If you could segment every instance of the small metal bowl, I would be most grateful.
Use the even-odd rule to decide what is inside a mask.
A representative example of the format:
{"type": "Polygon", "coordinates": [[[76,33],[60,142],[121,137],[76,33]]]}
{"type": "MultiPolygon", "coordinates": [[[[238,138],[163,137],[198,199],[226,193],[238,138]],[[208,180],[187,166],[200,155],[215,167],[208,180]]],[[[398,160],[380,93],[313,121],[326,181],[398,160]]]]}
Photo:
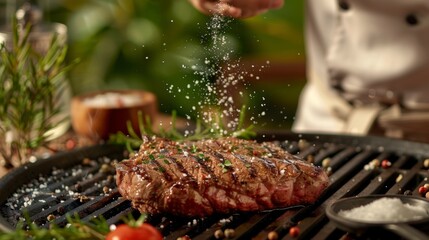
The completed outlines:
{"type": "MultiPolygon", "coordinates": [[[[346,231],[355,233],[359,235],[364,232],[370,229],[384,228],[385,229],[395,233],[403,238],[417,240],[429,239],[429,235],[427,233],[420,230],[423,226],[428,226],[429,220],[429,216],[417,220],[399,221],[395,221],[395,219],[388,221],[365,221],[350,219],[342,216],[338,213],[343,210],[348,210],[368,204],[381,198],[395,198],[400,199],[402,203],[422,207],[425,209],[429,209],[429,201],[421,197],[402,195],[366,195],[368,196],[352,197],[340,199],[327,207],[326,212],[327,216],[340,228],[346,231]]],[[[389,211],[389,208],[384,210],[389,211]]]]}

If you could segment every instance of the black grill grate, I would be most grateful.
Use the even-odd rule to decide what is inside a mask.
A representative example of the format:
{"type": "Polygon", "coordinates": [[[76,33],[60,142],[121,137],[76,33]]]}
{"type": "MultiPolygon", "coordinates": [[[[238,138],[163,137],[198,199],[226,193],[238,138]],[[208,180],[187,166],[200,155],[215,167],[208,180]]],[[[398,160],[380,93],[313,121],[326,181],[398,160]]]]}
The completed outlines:
{"type": "MultiPolygon", "coordinates": [[[[330,158],[331,183],[317,203],[310,206],[254,213],[237,214],[226,216],[217,215],[202,219],[184,219],[166,216],[150,216],[149,221],[160,229],[166,238],[175,240],[186,235],[194,239],[214,239],[214,233],[220,229],[234,229],[235,235],[234,239],[266,239],[271,230],[277,232],[281,239],[297,239],[289,236],[289,227],[298,226],[300,230],[299,239],[352,239],[356,237],[337,228],[325,215],[325,208],[339,198],[358,195],[381,194],[403,194],[408,190],[414,195],[419,195],[418,188],[428,182],[428,170],[423,166],[423,162],[429,155],[429,145],[382,138],[326,135],[304,135],[288,134],[276,135],[266,134],[263,140],[279,140],[279,144],[288,151],[320,166],[324,160],[330,158]],[[365,166],[375,159],[388,160],[393,164],[388,169],[379,168],[366,171],[365,166]]],[[[138,214],[131,206],[130,202],[121,198],[115,186],[113,162],[124,157],[121,149],[103,146],[98,146],[68,153],[60,154],[48,159],[43,159],[9,174],[0,181],[0,189],[2,193],[0,197],[1,224],[3,228],[13,228],[22,217],[22,209],[25,208],[33,221],[39,225],[48,227],[49,219],[61,226],[66,224],[66,214],[78,214],[85,222],[100,215],[106,218],[109,224],[119,223],[121,218],[129,213],[138,214]]],[[[364,239],[400,238],[390,233],[378,230],[364,233],[364,239]]]]}

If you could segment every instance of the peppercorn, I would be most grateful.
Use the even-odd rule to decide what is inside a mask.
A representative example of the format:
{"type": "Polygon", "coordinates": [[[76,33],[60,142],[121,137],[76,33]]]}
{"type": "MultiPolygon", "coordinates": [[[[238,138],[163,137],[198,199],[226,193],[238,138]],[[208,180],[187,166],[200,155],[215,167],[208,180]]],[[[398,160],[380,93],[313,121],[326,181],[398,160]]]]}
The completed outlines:
{"type": "Polygon", "coordinates": [[[111,171],[111,167],[107,164],[102,164],[100,168],[100,172],[105,173],[109,173],[111,171]]]}
{"type": "Polygon", "coordinates": [[[296,237],[300,234],[300,230],[299,227],[295,226],[293,228],[292,226],[289,230],[289,235],[292,237],[296,237]]]}
{"type": "Polygon", "coordinates": [[[52,221],[56,218],[55,215],[51,214],[50,213],[47,217],[48,222],[49,221],[52,221]]]}
{"type": "Polygon", "coordinates": [[[391,166],[391,162],[389,160],[385,159],[381,162],[381,167],[385,169],[389,168],[391,166]]]}
{"type": "Polygon", "coordinates": [[[226,238],[233,238],[235,235],[235,230],[233,229],[225,229],[224,234],[226,238]]]}
{"type": "Polygon", "coordinates": [[[301,139],[300,139],[298,143],[298,148],[301,150],[303,150],[309,147],[310,145],[310,143],[305,140],[301,139]]]}
{"type": "Polygon", "coordinates": [[[307,162],[310,163],[314,163],[314,159],[315,160],[313,155],[311,154],[310,153],[307,157],[307,162]]]}
{"type": "Polygon", "coordinates": [[[425,196],[425,195],[428,191],[428,189],[426,187],[422,186],[420,187],[419,187],[418,191],[421,196],[425,196]]]}
{"type": "Polygon", "coordinates": [[[214,236],[216,239],[220,239],[224,238],[224,232],[220,229],[219,229],[215,231],[214,236]]]}
{"type": "Polygon", "coordinates": [[[77,192],[81,192],[82,190],[82,185],[80,183],[76,183],[74,186],[74,187],[77,192]]]}
{"type": "Polygon", "coordinates": [[[71,139],[68,139],[66,142],[66,148],[67,150],[71,150],[75,148],[77,144],[75,140],[71,139]]]}
{"type": "Polygon", "coordinates": [[[370,164],[375,168],[379,167],[380,165],[380,160],[379,159],[375,159],[371,161],[370,164]]]}
{"type": "Polygon", "coordinates": [[[276,231],[272,231],[268,233],[268,239],[271,240],[277,240],[278,238],[278,233],[276,231]]]}
{"type": "Polygon", "coordinates": [[[322,162],[322,167],[326,169],[327,168],[330,166],[331,160],[330,158],[325,158],[322,162]]]}
{"type": "Polygon", "coordinates": [[[63,213],[64,215],[66,211],[65,210],[64,206],[60,206],[57,208],[57,212],[62,215],[63,213]]]}
{"type": "Polygon", "coordinates": [[[429,159],[425,159],[423,163],[423,165],[425,168],[429,168],[429,159]]]}

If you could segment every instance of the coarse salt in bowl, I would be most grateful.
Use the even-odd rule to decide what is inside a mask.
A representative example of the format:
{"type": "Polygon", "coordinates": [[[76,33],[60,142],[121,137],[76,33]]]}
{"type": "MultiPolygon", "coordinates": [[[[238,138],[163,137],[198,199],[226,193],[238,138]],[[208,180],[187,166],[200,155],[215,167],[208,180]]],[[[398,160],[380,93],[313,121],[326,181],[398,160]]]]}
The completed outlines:
{"type": "Polygon", "coordinates": [[[150,92],[142,90],[107,90],[101,91],[93,92],[73,97],[71,105],[71,109],[72,125],[75,132],[80,135],[88,137],[95,140],[106,139],[112,134],[120,132],[128,135],[127,121],[130,121],[134,130],[138,131],[138,113],[141,112],[144,118],[148,117],[153,120],[156,116],[158,111],[157,100],[156,96],[150,92]]]}
{"type": "Polygon", "coordinates": [[[345,218],[357,221],[368,222],[402,222],[419,220],[425,218],[429,218],[428,210],[420,206],[414,206],[407,203],[403,203],[399,198],[381,198],[367,204],[348,210],[343,210],[338,212],[339,216],[345,217],[345,218]]]}

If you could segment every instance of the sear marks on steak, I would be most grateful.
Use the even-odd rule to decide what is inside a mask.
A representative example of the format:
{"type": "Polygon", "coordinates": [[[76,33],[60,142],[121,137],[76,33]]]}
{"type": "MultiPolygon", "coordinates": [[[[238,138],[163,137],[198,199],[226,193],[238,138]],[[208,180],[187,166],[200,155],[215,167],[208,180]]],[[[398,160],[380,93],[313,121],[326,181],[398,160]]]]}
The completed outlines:
{"type": "Polygon", "coordinates": [[[153,137],[142,144],[138,153],[131,158],[118,163],[116,167],[117,183],[119,191],[123,197],[132,201],[132,206],[142,212],[153,214],[162,213],[191,217],[202,217],[217,213],[227,213],[245,211],[254,211],[314,203],[329,183],[328,177],[322,169],[306,162],[290,154],[274,143],[268,142],[259,143],[251,140],[243,140],[230,137],[226,138],[195,141],[176,142],[161,138],[153,137]]]}

